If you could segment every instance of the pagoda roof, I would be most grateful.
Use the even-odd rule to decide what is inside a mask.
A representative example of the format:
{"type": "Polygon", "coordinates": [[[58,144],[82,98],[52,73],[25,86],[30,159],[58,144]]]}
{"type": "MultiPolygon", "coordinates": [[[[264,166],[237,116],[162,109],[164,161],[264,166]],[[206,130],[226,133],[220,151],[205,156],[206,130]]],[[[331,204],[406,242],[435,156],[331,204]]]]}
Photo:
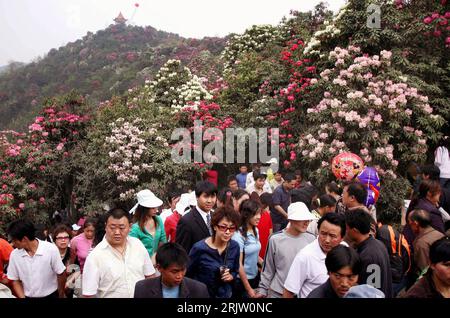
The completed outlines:
{"type": "Polygon", "coordinates": [[[119,15],[113,20],[117,23],[124,23],[128,20],[127,19],[126,20],[120,11],[119,15]]]}

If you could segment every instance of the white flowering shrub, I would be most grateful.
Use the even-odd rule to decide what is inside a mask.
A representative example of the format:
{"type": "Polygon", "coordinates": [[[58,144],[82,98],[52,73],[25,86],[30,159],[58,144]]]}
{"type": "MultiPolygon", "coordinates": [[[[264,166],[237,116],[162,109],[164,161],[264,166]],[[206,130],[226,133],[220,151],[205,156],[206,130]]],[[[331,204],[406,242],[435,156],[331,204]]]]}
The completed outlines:
{"type": "Polygon", "coordinates": [[[321,41],[325,40],[329,40],[339,35],[342,32],[338,26],[338,22],[347,11],[348,3],[341,8],[331,21],[326,20],[324,23],[325,28],[321,30],[315,32],[306,44],[304,50],[304,54],[308,56],[309,55],[319,54],[321,53],[320,49],[321,41]]]}
{"type": "Polygon", "coordinates": [[[208,91],[203,84],[206,80],[193,75],[187,67],[182,67],[180,60],[168,60],[155,76],[155,80],[151,81],[146,81],[145,86],[138,92],[138,96],[132,96],[130,103],[131,106],[140,102],[153,103],[172,108],[177,111],[187,106],[192,107],[192,104],[197,104],[202,100],[211,100],[213,96],[208,91]]]}
{"type": "MultiPolygon", "coordinates": [[[[119,118],[110,124],[111,130],[111,135],[105,138],[110,163],[108,169],[113,172],[116,176],[118,183],[132,185],[138,185],[142,180],[142,176],[153,173],[154,167],[153,162],[156,149],[160,148],[167,149],[169,145],[166,138],[162,137],[158,131],[157,124],[153,124],[149,129],[141,118],[136,118],[130,123],[123,118],[119,118]]],[[[131,198],[134,194],[134,189],[127,186],[125,191],[119,195],[120,200],[126,200],[131,198]]]]}
{"type": "Polygon", "coordinates": [[[224,72],[230,72],[234,65],[239,63],[239,58],[243,53],[256,52],[260,52],[270,43],[278,41],[281,39],[281,34],[279,29],[270,25],[254,25],[253,27],[248,29],[242,34],[236,34],[232,35],[225,49],[222,54],[222,57],[224,61],[224,72]]]}

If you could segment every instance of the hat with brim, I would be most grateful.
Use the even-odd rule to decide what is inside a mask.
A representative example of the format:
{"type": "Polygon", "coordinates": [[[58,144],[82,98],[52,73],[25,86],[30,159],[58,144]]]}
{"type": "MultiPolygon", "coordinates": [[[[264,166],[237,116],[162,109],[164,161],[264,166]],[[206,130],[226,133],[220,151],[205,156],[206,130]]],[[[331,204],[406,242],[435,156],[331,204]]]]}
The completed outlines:
{"type": "Polygon", "coordinates": [[[129,212],[129,213],[134,214],[135,211],[139,205],[140,205],[147,208],[156,208],[162,205],[163,201],[156,197],[154,193],[149,190],[142,190],[137,193],[137,198],[138,202],[129,212]]]}
{"type": "Polygon", "coordinates": [[[288,220],[297,221],[304,221],[313,220],[317,219],[309,210],[305,204],[306,203],[300,202],[297,202],[290,204],[288,208],[288,220]]]}
{"type": "Polygon", "coordinates": [[[196,191],[192,191],[190,192],[189,193],[189,205],[192,206],[196,206],[197,204],[197,198],[195,192],[196,191]]]}
{"type": "Polygon", "coordinates": [[[184,193],[180,196],[180,200],[177,203],[175,207],[175,209],[179,214],[183,215],[187,212],[186,210],[192,205],[196,205],[194,204],[196,203],[192,204],[192,197],[191,193],[184,193]]]}

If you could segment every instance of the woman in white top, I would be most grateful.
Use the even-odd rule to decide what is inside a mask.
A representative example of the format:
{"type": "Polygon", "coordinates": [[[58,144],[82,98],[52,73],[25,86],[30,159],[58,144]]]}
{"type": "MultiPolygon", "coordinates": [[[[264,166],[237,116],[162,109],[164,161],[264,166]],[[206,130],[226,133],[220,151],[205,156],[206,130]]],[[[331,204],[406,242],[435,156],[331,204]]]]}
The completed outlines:
{"type": "Polygon", "coordinates": [[[450,139],[447,137],[444,142],[444,144],[436,149],[435,154],[435,164],[440,170],[440,178],[441,186],[444,188],[450,189],[450,163],[449,146],[450,142],[449,141],[450,139]]]}

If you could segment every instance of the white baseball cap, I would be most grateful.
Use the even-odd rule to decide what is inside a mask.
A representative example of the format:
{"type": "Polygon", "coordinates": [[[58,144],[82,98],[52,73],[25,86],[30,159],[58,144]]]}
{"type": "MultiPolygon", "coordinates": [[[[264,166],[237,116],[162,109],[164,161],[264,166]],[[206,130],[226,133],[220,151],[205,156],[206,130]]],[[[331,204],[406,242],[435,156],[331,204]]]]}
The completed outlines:
{"type": "Polygon", "coordinates": [[[155,208],[161,206],[163,203],[163,201],[156,197],[156,196],[152,191],[145,189],[147,190],[142,190],[137,193],[137,197],[138,203],[128,212],[132,214],[133,214],[138,206],[139,205],[140,205],[147,208],[155,208]]]}
{"type": "Polygon", "coordinates": [[[288,208],[288,220],[298,221],[315,220],[316,218],[309,210],[305,204],[306,203],[300,202],[296,202],[291,204],[290,204],[288,208]]]}

